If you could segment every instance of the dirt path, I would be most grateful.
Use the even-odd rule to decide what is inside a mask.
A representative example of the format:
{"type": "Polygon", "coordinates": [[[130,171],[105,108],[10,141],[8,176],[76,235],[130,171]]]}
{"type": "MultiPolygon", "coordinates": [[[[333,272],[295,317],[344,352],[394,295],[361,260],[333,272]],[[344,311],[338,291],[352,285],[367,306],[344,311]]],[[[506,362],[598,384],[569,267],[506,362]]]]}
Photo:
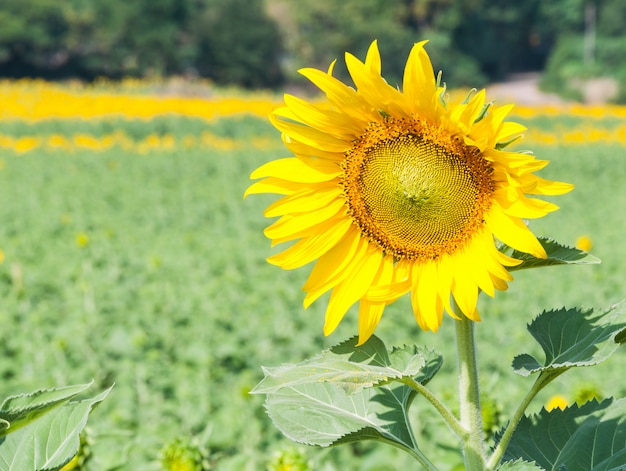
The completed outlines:
{"type": "Polygon", "coordinates": [[[500,105],[508,103],[514,103],[522,105],[561,104],[567,102],[556,95],[545,93],[539,90],[538,84],[540,75],[536,73],[513,74],[508,81],[492,84],[486,87],[487,95],[488,99],[495,99],[500,105]]]}

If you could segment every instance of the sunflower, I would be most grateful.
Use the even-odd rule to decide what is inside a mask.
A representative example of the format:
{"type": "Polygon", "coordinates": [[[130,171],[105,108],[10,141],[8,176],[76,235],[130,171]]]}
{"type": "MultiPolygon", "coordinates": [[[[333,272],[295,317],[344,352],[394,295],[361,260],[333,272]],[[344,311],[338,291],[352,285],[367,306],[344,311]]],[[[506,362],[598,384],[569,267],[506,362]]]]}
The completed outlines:
{"type": "Polygon", "coordinates": [[[526,195],[558,195],[570,191],[574,186],[541,178],[533,174],[548,163],[529,154],[504,151],[506,145],[520,137],[525,128],[521,124],[503,121],[513,105],[499,107],[485,101],[485,91],[472,91],[462,103],[448,105],[445,87],[435,75],[423,42],[414,44],[405,67],[402,90],[388,85],[381,75],[381,60],[376,40],[370,46],[364,63],[346,52],[346,64],[356,89],[332,77],[334,61],[326,72],[306,67],[299,72],[325,93],[326,101],[313,103],[285,94],[285,105],[269,115],[274,126],[282,132],[284,144],[296,157],[274,160],[253,171],[251,179],[263,179],[251,185],[245,194],[274,193],[283,196],[264,211],[267,217],[280,217],[264,231],[273,245],[293,241],[287,249],[268,258],[269,262],[285,269],[294,269],[316,261],[303,288],[305,308],[330,290],[324,329],[326,336],[335,329],[351,306],[359,301],[359,343],[365,342],[376,329],[386,306],[409,292],[414,315],[421,329],[438,331],[444,311],[458,320],[462,315],[474,321],[481,320],[476,308],[479,291],[494,297],[495,289],[504,290],[512,277],[507,269],[521,263],[497,250],[499,242],[536,257],[545,258],[547,253],[523,220],[542,217],[558,206],[526,195]]]}

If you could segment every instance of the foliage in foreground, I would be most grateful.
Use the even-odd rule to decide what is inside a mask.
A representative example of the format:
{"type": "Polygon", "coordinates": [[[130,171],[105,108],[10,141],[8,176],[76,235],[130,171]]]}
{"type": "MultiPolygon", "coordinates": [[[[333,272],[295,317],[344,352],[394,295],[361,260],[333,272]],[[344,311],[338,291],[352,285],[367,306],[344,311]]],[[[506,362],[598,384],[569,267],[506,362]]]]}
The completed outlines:
{"type": "Polygon", "coordinates": [[[91,398],[76,401],[75,397],[86,391],[92,384],[86,384],[53,389],[39,390],[29,394],[23,394],[6,398],[0,406],[0,469],[7,471],[19,471],[58,470],[71,461],[79,453],[80,434],[84,428],[89,414],[108,395],[110,388],[91,398]]]}

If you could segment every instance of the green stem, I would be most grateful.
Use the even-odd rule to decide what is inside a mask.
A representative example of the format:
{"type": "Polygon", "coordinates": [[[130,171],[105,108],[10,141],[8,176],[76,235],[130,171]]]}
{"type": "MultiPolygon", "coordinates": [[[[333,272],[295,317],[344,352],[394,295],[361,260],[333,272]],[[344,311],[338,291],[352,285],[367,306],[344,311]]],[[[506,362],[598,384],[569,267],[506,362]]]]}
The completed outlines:
{"type": "Polygon", "coordinates": [[[425,470],[430,471],[438,471],[434,464],[427,459],[426,456],[421,453],[416,452],[415,450],[411,450],[411,452],[410,452],[423,467],[425,470]]]}
{"type": "Polygon", "coordinates": [[[462,439],[463,437],[467,435],[467,430],[463,428],[459,422],[449,409],[429,390],[425,386],[411,378],[404,378],[399,380],[416,391],[432,404],[442,417],[446,423],[457,436],[462,439]]]}
{"type": "Polygon", "coordinates": [[[438,471],[437,467],[417,448],[408,448],[403,446],[399,446],[397,442],[389,440],[388,443],[403,450],[403,451],[407,452],[417,460],[422,466],[426,471],[438,471]]]}
{"type": "Polygon", "coordinates": [[[522,417],[526,409],[534,397],[549,383],[566,370],[564,369],[561,371],[556,371],[548,374],[540,373],[535,382],[518,407],[512,416],[499,442],[488,461],[487,466],[487,470],[494,470],[499,464],[518,424],[522,417]]]}
{"type": "Polygon", "coordinates": [[[455,304],[455,309],[461,319],[455,322],[456,330],[457,356],[459,383],[460,424],[467,431],[462,441],[466,470],[471,471],[485,471],[485,447],[482,426],[482,415],[479,397],[479,389],[474,338],[473,322],[462,314],[455,304]]]}

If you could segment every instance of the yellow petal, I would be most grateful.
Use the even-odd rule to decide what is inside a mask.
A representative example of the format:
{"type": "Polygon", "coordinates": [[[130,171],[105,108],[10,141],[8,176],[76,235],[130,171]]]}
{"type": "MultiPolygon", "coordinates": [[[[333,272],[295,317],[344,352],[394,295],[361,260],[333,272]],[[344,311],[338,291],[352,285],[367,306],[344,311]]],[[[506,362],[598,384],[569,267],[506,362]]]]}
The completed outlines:
{"type": "Polygon", "coordinates": [[[281,136],[284,144],[288,149],[299,157],[310,157],[328,160],[338,163],[344,159],[344,153],[340,152],[335,152],[325,151],[315,147],[309,146],[298,141],[293,140],[283,133],[281,136]]]}
{"type": "Polygon", "coordinates": [[[531,194],[548,195],[559,195],[567,193],[574,189],[574,185],[567,183],[560,182],[547,180],[536,176],[535,186],[530,190],[526,192],[531,194]]]}
{"type": "Polygon", "coordinates": [[[453,317],[458,319],[458,317],[450,305],[452,289],[454,268],[454,260],[452,260],[450,256],[444,254],[437,263],[437,279],[438,277],[437,289],[439,298],[447,312],[453,317]]]}
{"type": "Polygon", "coordinates": [[[388,284],[379,283],[368,291],[366,296],[369,301],[389,303],[394,301],[411,290],[412,286],[411,276],[412,266],[413,262],[406,260],[399,260],[394,266],[392,278],[388,284]]]}
{"type": "Polygon", "coordinates": [[[336,185],[324,186],[320,185],[318,189],[313,190],[309,189],[303,190],[284,197],[271,204],[264,212],[265,217],[274,217],[292,213],[307,212],[316,210],[324,207],[330,204],[341,196],[341,189],[336,185]]]}
{"type": "Polygon", "coordinates": [[[436,263],[427,263],[420,265],[416,264],[414,270],[414,278],[417,282],[417,286],[412,293],[412,303],[414,314],[419,325],[425,330],[430,330],[436,332],[440,326],[441,322],[443,307],[439,299],[437,292],[438,277],[436,263]]]}
{"type": "Polygon", "coordinates": [[[437,93],[433,68],[429,57],[423,47],[428,41],[422,41],[415,44],[410,53],[404,70],[403,83],[403,89],[408,109],[415,115],[423,116],[427,121],[433,121],[434,119],[437,103],[436,93],[437,93]]]}
{"type": "Polygon", "coordinates": [[[270,193],[286,195],[294,193],[302,190],[302,184],[298,182],[287,181],[282,179],[269,177],[253,184],[245,191],[244,198],[251,194],[259,194],[270,193]]]}
{"type": "Polygon", "coordinates": [[[397,89],[390,87],[380,75],[369,72],[365,64],[361,63],[356,57],[346,52],[346,63],[347,67],[360,95],[376,110],[381,110],[398,117],[406,115],[400,103],[404,103],[405,99],[397,89]]]}
{"type": "Polygon", "coordinates": [[[479,320],[476,308],[478,293],[478,288],[474,281],[464,273],[455,273],[454,278],[453,295],[457,305],[463,314],[471,320],[479,320]]]}
{"type": "Polygon", "coordinates": [[[490,274],[504,280],[513,280],[512,276],[505,266],[516,266],[520,264],[521,260],[514,259],[505,255],[496,248],[493,237],[490,231],[485,231],[482,235],[478,236],[473,242],[481,248],[477,251],[483,254],[482,256],[481,262],[490,274]]]}
{"type": "Polygon", "coordinates": [[[324,151],[333,152],[344,152],[351,147],[350,141],[332,135],[309,126],[290,121],[286,121],[282,119],[278,115],[270,114],[269,119],[276,128],[282,132],[288,135],[291,139],[299,141],[307,145],[318,148],[324,151]]]}
{"type": "Polygon", "coordinates": [[[351,226],[351,221],[343,217],[333,229],[306,239],[302,239],[281,253],[271,256],[266,260],[271,264],[279,266],[284,269],[289,270],[303,266],[318,258],[329,250],[339,242],[351,226]]]}
{"type": "Polygon", "coordinates": [[[326,206],[318,209],[301,214],[293,215],[285,215],[275,222],[266,228],[264,232],[265,236],[271,239],[284,238],[290,235],[307,229],[334,218],[344,207],[344,201],[337,199],[326,206]]]}
{"type": "Polygon", "coordinates": [[[515,105],[513,104],[507,104],[509,105],[497,106],[492,106],[490,110],[491,118],[491,123],[494,129],[498,129],[501,125],[505,117],[511,112],[515,105]]]}
{"type": "Polygon", "coordinates": [[[365,128],[369,122],[378,119],[378,112],[374,110],[359,96],[355,90],[336,79],[330,75],[316,69],[308,68],[298,71],[307,78],[325,93],[329,101],[335,109],[340,110],[349,115],[365,128]]]}
{"type": "Polygon", "coordinates": [[[335,178],[341,174],[342,170],[336,163],[312,158],[299,157],[301,158],[287,158],[274,160],[267,163],[258,168],[251,174],[251,178],[254,179],[265,177],[273,177],[285,180],[304,183],[317,183],[326,182],[335,178]]]}
{"type": "Polygon", "coordinates": [[[493,298],[494,295],[494,286],[491,278],[490,273],[487,269],[487,264],[491,254],[484,250],[479,240],[480,237],[476,237],[470,246],[464,253],[460,254],[459,260],[462,264],[462,270],[470,276],[479,289],[483,291],[493,298]]]}
{"type": "Polygon", "coordinates": [[[345,278],[350,270],[348,266],[365,255],[366,244],[362,243],[360,235],[358,231],[348,231],[345,237],[334,247],[325,254],[321,256],[314,266],[309,276],[302,289],[307,293],[304,300],[304,307],[306,308],[324,293],[336,285],[345,278]]]}
{"type": "Polygon", "coordinates": [[[543,217],[550,212],[557,210],[558,206],[548,202],[532,198],[527,198],[520,190],[513,187],[505,187],[500,188],[494,192],[494,198],[498,201],[505,212],[510,216],[525,219],[530,219],[543,217]]]}
{"type": "Polygon", "coordinates": [[[358,260],[353,269],[341,283],[334,288],[331,294],[326,314],[326,319],[324,327],[324,334],[329,335],[337,326],[349,308],[353,304],[362,297],[370,286],[378,270],[382,258],[379,248],[368,245],[365,255],[358,260]]]}
{"type": "MultiPolygon", "coordinates": [[[[323,110],[316,106],[292,95],[285,95],[284,99],[289,110],[297,120],[324,132],[341,137],[343,139],[356,137],[362,133],[362,127],[352,119],[344,114],[329,110],[323,110]]],[[[289,117],[287,114],[280,115],[277,110],[273,113],[280,116],[289,117]]]]}
{"type": "Polygon", "coordinates": [[[520,219],[511,217],[506,214],[497,201],[493,201],[491,208],[484,216],[489,228],[498,239],[511,247],[539,258],[546,258],[547,255],[544,249],[535,236],[520,219]]]}
{"type": "Polygon", "coordinates": [[[455,120],[462,125],[462,129],[468,134],[484,105],[486,92],[482,89],[472,97],[468,103],[464,105],[459,105],[451,112],[453,117],[456,113],[458,116],[455,120]]]}
{"type": "MultiPolygon", "coordinates": [[[[363,344],[371,337],[381,318],[385,307],[387,303],[383,302],[372,302],[368,300],[367,294],[361,298],[359,306],[359,340],[357,345],[363,344]]],[[[389,284],[392,280],[394,265],[393,256],[388,255],[383,258],[378,271],[371,285],[389,284]]]]}
{"type": "Polygon", "coordinates": [[[518,123],[514,122],[504,122],[500,127],[496,135],[496,142],[505,142],[509,140],[513,137],[522,133],[528,128],[518,123]]]}
{"type": "Polygon", "coordinates": [[[359,318],[358,331],[359,338],[358,341],[357,346],[364,344],[371,336],[374,332],[382,317],[385,307],[385,303],[376,303],[361,299],[359,306],[358,320],[359,318]]]}
{"type": "Polygon", "coordinates": [[[369,69],[371,73],[379,75],[381,74],[381,59],[377,43],[377,40],[374,40],[369,47],[367,52],[365,64],[369,69]]]}
{"type": "Polygon", "coordinates": [[[492,275],[492,279],[493,283],[497,290],[504,291],[508,289],[508,284],[503,279],[499,278],[494,275],[492,275]]]}

